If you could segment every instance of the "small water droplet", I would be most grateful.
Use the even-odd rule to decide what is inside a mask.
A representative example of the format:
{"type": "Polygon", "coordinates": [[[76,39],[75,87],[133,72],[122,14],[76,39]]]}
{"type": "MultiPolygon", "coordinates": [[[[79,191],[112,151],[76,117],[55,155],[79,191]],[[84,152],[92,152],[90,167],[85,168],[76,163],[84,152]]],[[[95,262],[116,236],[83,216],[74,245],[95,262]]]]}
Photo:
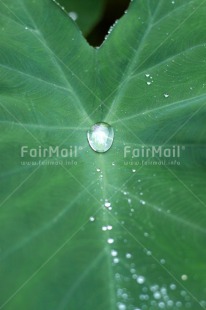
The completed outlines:
{"type": "Polygon", "coordinates": [[[121,303],[119,303],[118,306],[118,310],[126,310],[126,308],[125,304],[121,303]]]}
{"type": "Polygon", "coordinates": [[[165,303],[161,301],[161,302],[158,303],[159,310],[160,309],[164,309],[165,307],[165,303]]]}
{"type": "Polygon", "coordinates": [[[112,250],[111,253],[112,256],[114,257],[118,255],[118,252],[116,250],[112,250]]]}
{"type": "Polygon", "coordinates": [[[147,203],[143,200],[140,200],[140,202],[143,206],[144,205],[147,203]]]}
{"type": "Polygon", "coordinates": [[[188,279],[188,276],[184,274],[181,276],[181,278],[184,282],[185,281],[188,279]]]}
{"type": "Polygon", "coordinates": [[[159,291],[156,291],[153,295],[155,299],[160,299],[161,297],[161,295],[159,291]]]}
{"type": "Polygon", "coordinates": [[[172,290],[175,290],[176,289],[176,285],[172,283],[170,286],[171,291],[172,290]]]}
{"type": "Polygon", "coordinates": [[[115,257],[113,260],[113,261],[115,264],[119,263],[119,258],[115,257]]]}
{"type": "Polygon", "coordinates": [[[151,85],[151,82],[147,82],[147,85],[151,85]]]}
{"type": "Polygon", "coordinates": [[[134,169],[132,169],[132,172],[135,173],[137,171],[134,169]]]}
{"type": "Polygon", "coordinates": [[[182,306],[182,302],[178,301],[176,303],[176,307],[181,308],[182,306]]]}
{"type": "Polygon", "coordinates": [[[106,241],[110,244],[114,243],[114,239],[110,238],[106,241]]]}
{"type": "Polygon", "coordinates": [[[109,124],[105,123],[101,122],[103,123],[97,123],[92,126],[90,130],[89,129],[87,133],[87,137],[90,147],[95,151],[101,153],[103,153],[107,151],[111,148],[113,142],[114,136],[114,131],[112,127],[109,124]]]}
{"type": "Polygon", "coordinates": [[[95,219],[92,215],[89,220],[92,222],[96,221],[95,220],[95,219]]]}
{"type": "Polygon", "coordinates": [[[98,168],[95,170],[98,172],[102,171],[98,168]]]}
{"type": "Polygon", "coordinates": [[[136,271],[134,268],[131,268],[130,271],[133,275],[136,271]]]}
{"type": "Polygon", "coordinates": [[[171,307],[174,305],[173,301],[172,300],[168,300],[167,303],[168,306],[171,307]]]}
{"type": "Polygon", "coordinates": [[[170,97],[169,96],[169,94],[165,93],[164,96],[166,98],[170,97]]]}
{"type": "Polygon", "coordinates": [[[145,282],[145,278],[142,276],[138,276],[137,279],[137,283],[139,284],[143,284],[145,282]]]}
{"type": "Polygon", "coordinates": [[[104,205],[105,205],[105,207],[109,208],[111,205],[111,203],[107,201],[106,201],[104,205]]]}
{"type": "Polygon", "coordinates": [[[133,256],[129,253],[127,253],[126,256],[127,259],[129,259],[133,256]]]}
{"type": "Polygon", "coordinates": [[[69,12],[68,14],[72,20],[76,21],[78,17],[78,14],[77,13],[72,11],[73,12],[69,12]]]}
{"type": "Polygon", "coordinates": [[[146,77],[150,77],[150,74],[145,74],[146,77]]]}
{"type": "Polygon", "coordinates": [[[206,301],[202,300],[201,302],[200,300],[200,303],[202,307],[206,307],[206,301]]]}

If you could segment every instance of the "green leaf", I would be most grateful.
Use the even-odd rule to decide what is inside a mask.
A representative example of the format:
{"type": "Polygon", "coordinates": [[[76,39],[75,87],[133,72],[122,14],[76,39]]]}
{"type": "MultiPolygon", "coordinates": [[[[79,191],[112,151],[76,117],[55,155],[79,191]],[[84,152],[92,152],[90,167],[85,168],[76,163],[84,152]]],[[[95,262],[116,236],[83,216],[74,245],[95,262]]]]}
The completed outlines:
{"type": "Polygon", "coordinates": [[[205,250],[205,225],[206,211],[205,182],[205,101],[206,43],[205,30],[206,2],[197,0],[133,0],[127,14],[118,22],[99,50],[89,46],[74,23],[52,1],[8,0],[0,2],[0,61],[1,153],[1,205],[0,266],[1,282],[0,309],[78,310],[105,309],[135,310],[156,309],[206,309],[205,250]],[[101,154],[93,152],[86,139],[86,132],[95,122],[106,121],[115,129],[114,144],[108,152],[101,154]],[[68,158],[40,156],[35,157],[35,149],[42,152],[47,147],[73,150],[68,158]],[[173,146],[179,147],[180,157],[167,157],[173,146]],[[165,152],[162,157],[157,153],[152,157],[152,147],[158,147],[165,152]],[[21,153],[23,145],[31,150],[31,154],[21,153]]]}
{"type": "Polygon", "coordinates": [[[57,4],[59,3],[60,7],[63,7],[68,13],[76,22],[85,35],[87,35],[93,28],[98,22],[100,19],[104,9],[105,0],[100,0],[96,1],[90,0],[84,1],[86,0],[60,0],[57,4]]]}

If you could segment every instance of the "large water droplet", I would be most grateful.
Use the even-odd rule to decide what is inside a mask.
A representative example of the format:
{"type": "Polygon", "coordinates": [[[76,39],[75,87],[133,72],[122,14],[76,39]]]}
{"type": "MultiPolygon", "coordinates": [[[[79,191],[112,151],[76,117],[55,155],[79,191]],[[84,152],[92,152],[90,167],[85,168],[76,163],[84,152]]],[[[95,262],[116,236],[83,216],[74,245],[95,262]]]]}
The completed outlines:
{"type": "Polygon", "coordinates": [[[88,129],[87,136],[89,144],[94,151],[101,153],[103,153],[107,151],[111,148],[113,142],[114,136],[114,131],[112,127],[108,124],[103,122],[100,123],[100,122],[93,125],[89,131],[88,129]]]}

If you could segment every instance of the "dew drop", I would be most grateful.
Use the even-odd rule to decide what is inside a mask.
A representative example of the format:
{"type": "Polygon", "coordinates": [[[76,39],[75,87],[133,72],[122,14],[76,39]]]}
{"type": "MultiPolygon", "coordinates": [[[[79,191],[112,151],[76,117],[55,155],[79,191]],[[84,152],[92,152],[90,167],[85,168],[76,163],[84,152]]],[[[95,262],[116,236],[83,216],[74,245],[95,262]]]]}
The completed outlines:
{"type": "Polygon", "coordinates": [[[90,130],[88,130],[87,134],[87,138],[90,146],[94,151],[99,153],[103,153],[107,151],[111,148],[113,142],[114,136],[114,131],[112,127],[109,124],[105,123],[101,122],[103,123],[97,123],[92,126],[90,130]]]}
{"type": "Polygon", "coordinates": [[[121,303],[119,303],[118,306],[118,310],[126,310],[126,308],[125,304],[121,303]]]}
{"type": "Polygon", "coordinates": [[[111,253],[112,256],[114,257],[118,255],[118,252],[116,250],[112,250],[111,253]]]}
{"type": "Polygon", "coordinates": [[[78,14],[75,12],[69,12],[68,14],[72,20],[76,21],[78,17],[78,14]]]}
{"type": "Polygon", "coordinates": [[[114,243],[114,239],[110,238],[106,241],[110,244],[114,243]]]}
{"type": "Polygon", "coordinates": [[[111,203],[107,201],[108,202],[104,202],[106,203],[104,204],[106,208],[109,208],[111,205],[111,203]]]}
{"type": "Polygon", "coordinates": [[[145,278],[142,276],[138,276],[137,279],[137,283],[142,284],[145,282],[145,278]]]}
{"type": "Polygon", "coordinates": [[[182,303],[179,301],[176,302],[176,307],[181,308],[182,307],[182,303]]]}
{"type": "Polygon", "coordinates": [[[133,256],[129,253],[127,253],[126,256],[127,259],[129,259],[133,256]]]}
{"type": "Polygon", "coordinates": [[[95,220],[95,219],[92,215],[89,220],[92,222],[96,221],[95,220]]]}
{"type": "Polygon", "coordinates": [[[169,94],[165,93],[164,96],[166,98],[170,97],[169,96],[169,94]]]}
{"type": "Polygon", "coordinates": [[[156,291],[158,292],[155,292],[153,296],[154,296],[155,299],[160,299],[161,297],[161,296],[160,292],[156,291]]]}
{"type": "Polygon", "coordinates": [[[140,200],[140,202],[143,206],[144,205],[147,203],[143,200],[140,200]]]}
{"type": "Polygon", "coordinates": [[[165,307],[165,303],[163,302],[159,302],[158,307],[159,305],[159,309],[164,309],[165,307]]]}
{"type": "Polygon", "coordinates": [[[168,300],[167,303],[168,307],[172,307],[174,304],[172,300],[168,300]]]}
{"type": "Polygon", "coordinates": [[[175,290],[176,289],[176,285],[172,283],[170,286],[171,291],[172,290],[175,290]]]}
{"type": "Polygon", "coordinates": [[[115,264],[119,263],[119,258],[115,257],[113,260],[113,261],[115,264]]]}
{"type": "Polygon", "coordinates": [[[184,274],[181,276],[181,278],[184,282],[185,281],[188,279],[188,276],[184,274]]]}

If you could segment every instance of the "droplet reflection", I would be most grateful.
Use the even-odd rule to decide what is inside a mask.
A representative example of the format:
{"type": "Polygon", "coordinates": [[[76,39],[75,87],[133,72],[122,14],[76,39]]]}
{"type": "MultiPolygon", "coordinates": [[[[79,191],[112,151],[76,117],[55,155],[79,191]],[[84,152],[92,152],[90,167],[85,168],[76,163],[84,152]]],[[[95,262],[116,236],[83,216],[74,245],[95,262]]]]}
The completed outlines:
{"type": "Polygon", "coordinates": [[[97,123],[92,126],[90,130],[89,129],[87,133],[87,137],[90,147],[96,152],[103,153],[107,151],[111,148],[113,142],[114,136],[114,131],[112,127],[108,124],[103,122],[99,123],[97,123]]]}

